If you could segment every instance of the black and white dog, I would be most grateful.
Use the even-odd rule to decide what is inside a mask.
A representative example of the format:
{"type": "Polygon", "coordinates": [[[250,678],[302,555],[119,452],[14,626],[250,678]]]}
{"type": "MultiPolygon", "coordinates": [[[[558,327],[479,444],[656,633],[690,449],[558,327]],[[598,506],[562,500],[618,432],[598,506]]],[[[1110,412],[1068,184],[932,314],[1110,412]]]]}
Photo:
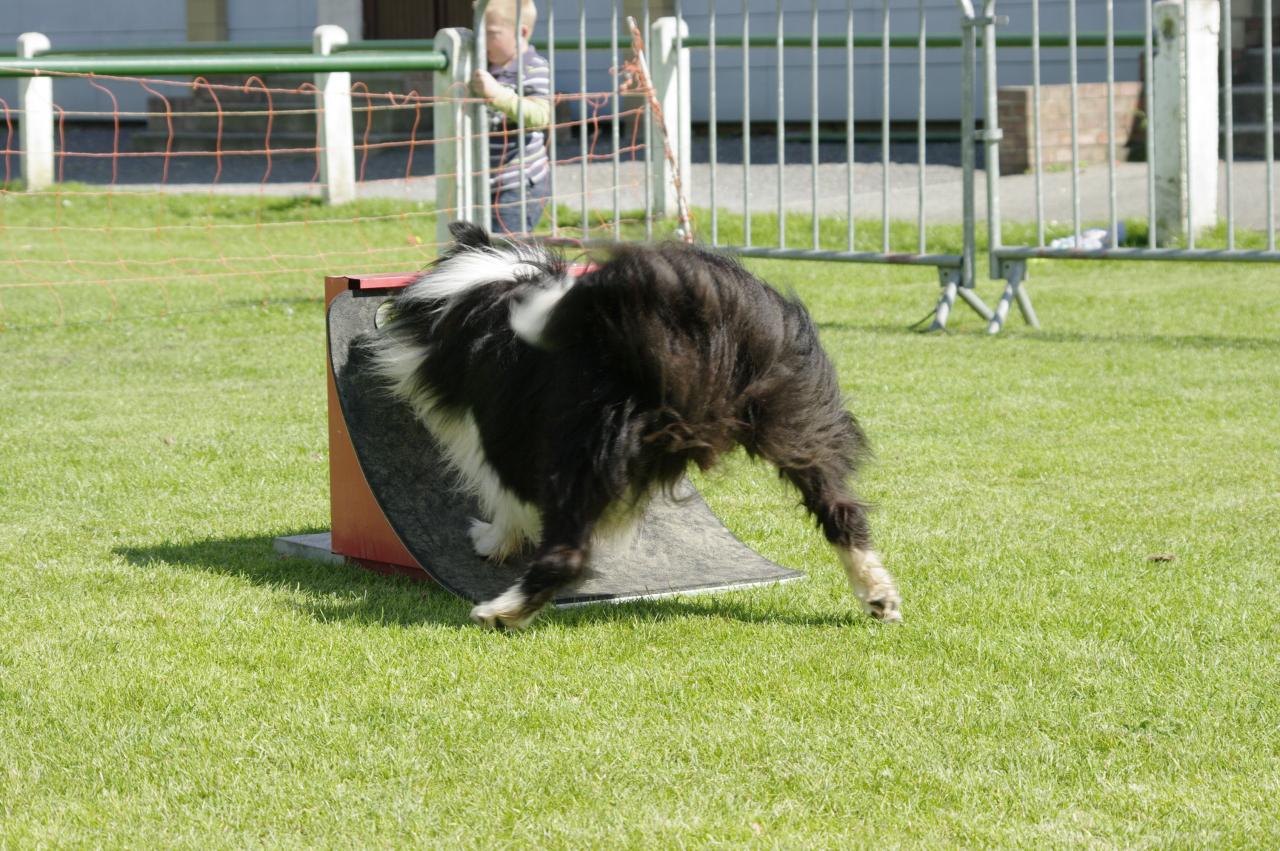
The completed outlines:
{"type": "Polygon", "coordinates": [[[736,445],[772,463],[795,487],[838,555],[864,611],[883,622],[899,621],[900,598],[894,582],[871,546],[865,507],[847,486],[865,446],[864,434],[843,405],[836,375],[803,305],[783,297],[731,259],[705,249],[677,243],[617,247],[604,262],[575,278],[563,257],[544,247],[493,240],[478,226],[454,223],[455,240],[432,269],[406,288],[396,300],[376,351],[379,374],[434,435],[465,488],[475,495],[486,517],[473,521],[471,535],[477,554],[498,560],[529,547],[534,552],[528,571],[506,593],[473,607],[472,620],[487,627],[523,627],[561,590],[585,577],[594,538],[625,532],[639,518],[651,494],[675,486],[691,463],[705,470],[736,445]]]}

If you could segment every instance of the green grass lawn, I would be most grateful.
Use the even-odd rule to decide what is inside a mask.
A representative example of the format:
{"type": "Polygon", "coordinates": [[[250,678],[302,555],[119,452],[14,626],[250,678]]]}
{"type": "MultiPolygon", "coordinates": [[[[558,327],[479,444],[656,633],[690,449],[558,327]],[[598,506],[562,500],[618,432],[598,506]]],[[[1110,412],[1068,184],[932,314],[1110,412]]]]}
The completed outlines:
{"type": "MultiPolygon", "coordinates": [[[[486,633],[469,625],[467,605],[426,584],[275,557],[273,537],[328,528],[322,273],[418,267],[429,259],[430,211],[387,203],[362,206],[359,224],[302,201],[67,195],[30,199],[0,194],[0,651],[0,847],[682,847],[1276,847],[1280,841],[1280,289],[1273,266],[1035,263],[1030,284],[1045,330],[1031,333],[1014,316],[1002,337],[986,338],[979,318],[957,306],[949,336],[920,336],[906,330],[937,298],[931,270],[761,261],[750,267],[808,302],[878,455],[861,479],[880,546],[903,591],[905,624],[887,629],[858,614],[837,562],[771,472],[737,458],[699,484],[731,529],[764,555],[810,574],[805,583],[708,596],[550,612],[520,635],[486,633]]],[[[935,250],[955,250],[956,229],[939,228],[935,250]]]]}

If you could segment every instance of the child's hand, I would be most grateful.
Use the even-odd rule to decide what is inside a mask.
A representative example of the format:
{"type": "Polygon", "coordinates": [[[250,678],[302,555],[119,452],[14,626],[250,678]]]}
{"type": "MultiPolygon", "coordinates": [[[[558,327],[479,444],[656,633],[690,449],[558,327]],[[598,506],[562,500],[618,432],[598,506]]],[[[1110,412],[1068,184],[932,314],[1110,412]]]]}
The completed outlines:
{"type": "Polygon", "coordinates": [[[471,90],[474,95],[490,100],[498,96],[503,88],[487,70],[477,69],[473,74],[471,81],[471,90]]]}

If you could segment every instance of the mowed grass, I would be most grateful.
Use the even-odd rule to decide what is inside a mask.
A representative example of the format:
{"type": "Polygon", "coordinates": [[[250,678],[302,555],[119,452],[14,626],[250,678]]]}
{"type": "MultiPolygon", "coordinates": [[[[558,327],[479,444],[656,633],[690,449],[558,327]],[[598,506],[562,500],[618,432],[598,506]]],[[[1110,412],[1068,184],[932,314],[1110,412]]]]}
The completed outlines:
{"type": "MultiPolygon", "coordinates": [[[[858,487],[875,504],[874,533],[903,590],[905,624],[887,629],[857,614],[837,562],[773,474],[738,457],[698,483],[730,527],[760,553],[810,574],[807,582],[727,594],[550,612],[524,634],[488,634],[469,625],[466,604],[426,584],[275,557],[273,537],[328,528],[322,273],[422,265],[435,223],[409,205],[360,206],[361,223],[257,228],[257,217],[274,202],[284,222],[329,215],[303,202],[65,196],[60,231],[14,229],[52,223],[26,200],[6,195],[0,262],[12,287],[0,289],[0,507],[0,847],[864,847],[1273,847],[1280,843],[1280,300],[1275,269],[1261,265],[1034,264],[1030,286],[1045,330],[1032,333],[1014,317],[998,339],[960,306],[945,337],[908,332],[938,295],[931,269],[752,261],[751,268],[807,301],[877,452],[858,487]],[[80,231],[104,224],[204,225],[189,232],[80,231]],[[165,281],[136,280],[150,261],[165,281]]],[[[955,250],[955,229],[935,229],[936,250],[955,250]]]]}

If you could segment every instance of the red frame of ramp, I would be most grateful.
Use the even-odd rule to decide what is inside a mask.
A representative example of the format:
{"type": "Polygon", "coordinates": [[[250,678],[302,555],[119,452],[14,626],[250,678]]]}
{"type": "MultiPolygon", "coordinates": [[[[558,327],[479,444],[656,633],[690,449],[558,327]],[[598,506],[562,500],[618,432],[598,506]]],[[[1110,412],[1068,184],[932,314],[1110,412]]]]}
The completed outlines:
{"type": "MultiPolygon", "coordinates": [[[[326,346],[326,369],[328,393],[329,467],[330,476],[331,550],[372,570],[424,579],[429,578],[397,536],[371,492],[357,458],[338,399],[335,380],[326,346]]],[[[417,274],[384,274],[359,276],[330,276],[325,278],[325,306],[327,311],[333,299],[345,291],[375,292],[384,291],[390,296],[416,278],[417,274]]]]}
{"type": "MultiPolygon", "coordinates": [[[[331,526],[331,551],[376,572],[425,579],[430,578],[400,540],[374,497],[361,468],[339,403],[334,374],[326,345],[331,526]]],[[[369,296],[383,294],[390,297],[416,279],[422,273],[329,276],[325,278],[325,309],[341,292],[352,291],[369,296]]],[[[569,267],[570,274],[577,277],[595,268],[590,264],[574,264],[569,267]]]]}

